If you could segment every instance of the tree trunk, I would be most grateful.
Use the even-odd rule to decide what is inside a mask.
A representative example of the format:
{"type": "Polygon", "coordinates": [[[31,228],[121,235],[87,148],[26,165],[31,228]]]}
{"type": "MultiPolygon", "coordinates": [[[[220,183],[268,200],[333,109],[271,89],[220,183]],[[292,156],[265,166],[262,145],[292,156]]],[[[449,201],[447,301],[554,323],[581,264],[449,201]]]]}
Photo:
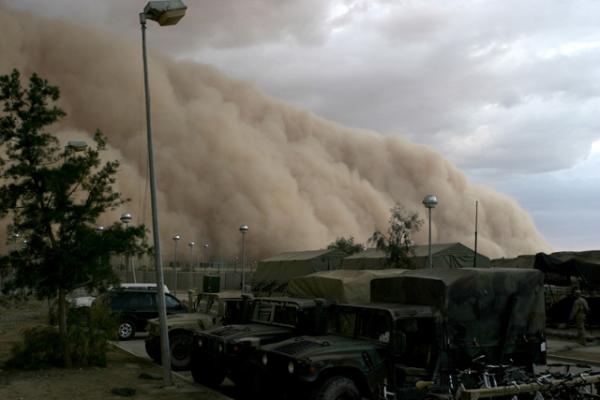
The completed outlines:
{"type": "Polygon", "coordinates": [[[66,293],[64,289],[59,289],[58,298],[58,308],[59,330],[59,334],[62,347],[63,355],[63,360],[65,368],[71,368],[72,364],[70,346],[68,339],[67,324],[67,310],[66,293]]]}

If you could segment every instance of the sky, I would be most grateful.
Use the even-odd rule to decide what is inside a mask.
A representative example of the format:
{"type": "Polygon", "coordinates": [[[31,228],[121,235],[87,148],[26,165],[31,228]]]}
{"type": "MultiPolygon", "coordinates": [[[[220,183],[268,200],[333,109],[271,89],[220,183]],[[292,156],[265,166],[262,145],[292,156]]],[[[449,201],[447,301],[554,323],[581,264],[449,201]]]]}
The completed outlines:
{"type": "MultiPolygon", "coordinates": [[[[555,250],[584,250],[597,248],[600,213],[595,205],[600,193],[600,139],[597,112],[600,102],[597,66],[600,56],[599,2],[578,0],[482,1],[302,0],[294,1],[244,0],[187,1],[188,13],[177,26],[164,28],[149,23],[148,46],[182,59],[212,65],[229,75],[252,82],[265,93],[343,125],[399,136],[430,146],[459,167],[476,183],[490,186],[517,199],[555,250]]],[[[30,10],[36,14],[70,20],[131,37],[138,34],[137,15],[146,1],[0,0],[10,7],[30,10]]]]}

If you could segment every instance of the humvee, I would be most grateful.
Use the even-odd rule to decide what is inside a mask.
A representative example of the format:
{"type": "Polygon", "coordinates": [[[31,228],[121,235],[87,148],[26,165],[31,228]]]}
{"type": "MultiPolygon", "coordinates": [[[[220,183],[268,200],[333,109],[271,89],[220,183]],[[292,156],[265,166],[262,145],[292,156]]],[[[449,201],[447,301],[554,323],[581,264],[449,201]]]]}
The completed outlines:
{"type": "MultiPolygon", "coordinates": [[[[244,307],[250,300],[250,295],[242,295],[240,291],[225,291],[213,293],[200,293],[197,297],[193,307],[196,312],[167,316],[167,327],[169,334],[171,365],[173,370],[185,370],[189,369],[191,357],[191,346],[193,335],[204,330],[225,324],[242,322],[244,318],[244,307]]],[[[159,319],[155,318],[148,321],[147,330],[149,334],[145,341],[146,352],[155,362],[160,363],[161,357],[159,319]]]]}
{"type": "Polygon", "coordinates": [[[257,367],[262,366],[259,382],[269,382],[259,390],[287,398],[292,397],[324,400],[335,399],[452,399],[456,392],[465,388],[466,380],[462,380],[459,372],[472,367],[474,359],[485,359],[487,363],[521,366],[531,372],[535,363],[545,363],[543,276],[539,271],[520,269],[433,269],[407,272],[398,277],[375,279],[371,282],[372,303],[361,305],[334,305],[330,306],[326,335],[301,336],[264,346],[251,361],[257,367]]]}
{"type": "Polygon", "coordinates": [[[196,333],[192,346],[191,368],[192,376],[196,382],[212,387],[219,386],[227,376],[234,382],[248,391],[253,391],[255,373],[247,369],[249,356],[263,345],[281,341],[287,338],[303,334],[318,334],[322,332],[325,324],[326,310],[330,303],[321,299],[310,299],[283,297],[268,297],[266,298],[255,298],[252,304],[252,311],[250,319],[247,324],[234,324],[211,329],[196,333]]]}

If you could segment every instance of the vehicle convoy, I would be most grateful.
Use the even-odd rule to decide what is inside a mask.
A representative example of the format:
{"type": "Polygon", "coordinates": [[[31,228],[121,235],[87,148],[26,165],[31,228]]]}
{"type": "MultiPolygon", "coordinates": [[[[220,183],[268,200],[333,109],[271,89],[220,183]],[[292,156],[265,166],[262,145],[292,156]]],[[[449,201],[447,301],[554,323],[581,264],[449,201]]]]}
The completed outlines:
{"type": "MultiPolygon", "coordinates": [[[[212,293],[201,293],[197,296],[194,306],[194,312],[182,314],[169,315],[167,319],[167,328],[169,337],[171,364],[173,370],[186,370],[190,368],[191,352],[191,346],[193,335],[204,330],[230,323],[238,323],[243,321],[244,303],[250,301],[250,295],[243,295],[239,291],[227,291],[212,293]]],[[[160,340],[160,329],[158,317],[148,321],[147,330],[149,334],[145,341],[146,352],[155,362],[160,363],[161,359],[160,340]]]]}
{"type": "Polygon", "coordinates": [[[305,334],[318,334],[322,332],[326,323],[326,312],[329,302],[319,299],[309,299],[282,297],[271,297],[267,298],[255,298],[253,302],[250,320],[245,324],[228,325],[197,333],[192,348],[191,373],[196,382],[213,387],[219,386],[227,376],[248,393],[252,393],[256,370],[248,369],[249,356],[263,345],[281,341],[290,337],[305,334]]]}
{"type": "MultiPolygon", "coordinates": [[[[118,338],[121,340],[127,340],[133,338],[138,331],[145,331],[148,320],[158,316],[156,296],[156,288],[117,288],[112,289],[96,298],[94,302],[105,306],[118,316],[119,321],[118,330],[118,338]]],[[[168,293],[165,293],[165,302],[167,314],[187,313],[187,308],[176,297],[168,293]]]]}
{"type": "MultiPolygon", "coordinates": [[[[475,359],[487,364],[509,364],[524,374],[533,372],[533,364],[545,363],[543,275],[539,271],[522,269],[465,269],[411,270],[397,277],[374,279],[371,283],[372,303],[364,305],[333,305],[328,309],[329,315],[326,334],[319,336],[299,336],[264,346],[251,361],[257,368],[262,365],[259,383],[265,397],[268,391],[279,398],[340,399],[470,399],[490,397],[479,393],[470,397],[469,389],[480,388],[479,378],[492,376],[490,372],[475,374],[475,359]]],[[[502,368],[487,387],[500,386],[510,378],[501,375],[510,369],[502,368]]]]}

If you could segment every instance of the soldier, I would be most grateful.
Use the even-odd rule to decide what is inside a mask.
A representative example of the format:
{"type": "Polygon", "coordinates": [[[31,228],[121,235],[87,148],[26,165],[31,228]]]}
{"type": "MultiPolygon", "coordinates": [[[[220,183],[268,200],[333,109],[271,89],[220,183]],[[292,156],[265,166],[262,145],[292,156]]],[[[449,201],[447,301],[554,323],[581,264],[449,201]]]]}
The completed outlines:
{"type": "Polygon", "coordinates": [[[589,310],[589,306],[587,302],[581,295],[581,290],[575,290],[574,292],[575,300],[572,307],[570,315],[570,320],[573,321],[574,320],[577,328],[578,334],[578,342],[584,346],[586,345],[585,319],[589,310]]]}

